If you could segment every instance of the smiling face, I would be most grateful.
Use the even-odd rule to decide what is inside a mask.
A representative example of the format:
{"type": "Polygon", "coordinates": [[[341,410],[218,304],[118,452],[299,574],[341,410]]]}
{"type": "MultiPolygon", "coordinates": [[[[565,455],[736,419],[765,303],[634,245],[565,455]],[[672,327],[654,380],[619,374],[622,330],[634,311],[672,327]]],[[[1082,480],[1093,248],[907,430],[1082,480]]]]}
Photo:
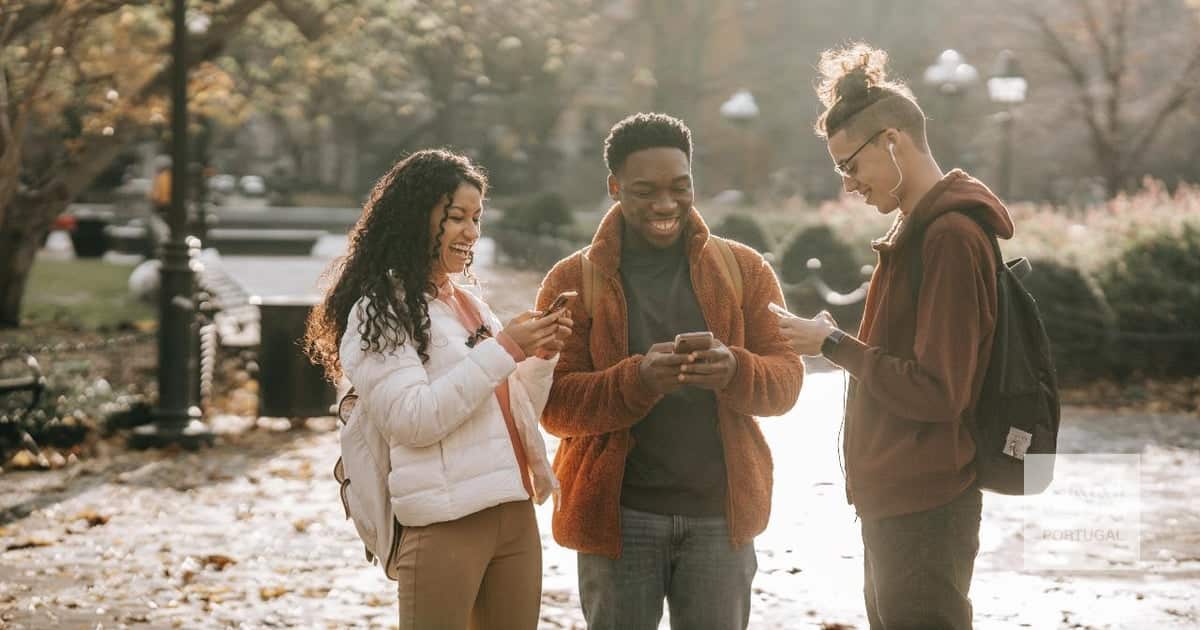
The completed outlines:
{"type": "MultiPolygon", "coordinates": [[[[901,183],[899,173],[887,149],[888,142],[894,142],[895,131],[889,129],[864,137],[853,135],[843,128],[828,139],[828,151],[842,179],[844,189],[848,192],[861,194],[869,205],[875,206],[880,213],[886,214],[898,208],[900,202],[888,192],[901,183]]],[[[903,198],[903,190],[897,190],[895,194],[903,198]]]]}
{"type": "Polygon", "coordinates": [[[473,255],[473,248],[480,238],[481,219],[483,210],[481,191],[470,183],[463,183],[457,188],[447,208],[445,199],[435,205],[430,214],[431,246],[436,250],[431,252],[434,258],[433,269],[434,278],[440,280],[448,274],[461,273],[465,270],[473,255]]]}
{"type": "Polygon", "coordinates": [[[620,203],[626,233],[633,241],[634,245],[665,249],[675,244],[681,238],[687,215],[693,205],[694,193],[689,159],[681,149],[666,147],[656,147],[630,153],[616,175],[609,175],[609,191],[612,198],[620,203]]]}

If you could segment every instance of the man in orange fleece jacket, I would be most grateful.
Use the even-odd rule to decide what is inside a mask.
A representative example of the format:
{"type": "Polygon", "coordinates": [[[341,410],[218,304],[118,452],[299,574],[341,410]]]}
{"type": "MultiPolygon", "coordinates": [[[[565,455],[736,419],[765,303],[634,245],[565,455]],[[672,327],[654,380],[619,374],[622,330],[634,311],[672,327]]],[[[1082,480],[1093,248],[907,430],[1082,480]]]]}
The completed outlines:
{"type": "Polygon", "coordinates": [[[752,248],[726,241],[737,267],[734,278],[716,236],[711,236],[693,202],[691,133],[681,120],[658,114],[636,114],[615,124],[605,144],[609,193],[615,203],[598,228],[591,246],[559,262],[545,278],[536,303],[544,310],[562,290],[583,290],[584,257],[598,274],[590,299],[594,312],[573,308],[576,326],[562,351],[542,421],[546,430],[562,439],[554,462],[562,493],[553,516],[553,533],[559,544],[578,550],[580,599],[591,630],[651,630],[659,626],[664,598],[669,602],[673,627],[722,630],[744,629],[748,623],[752,580],[757,567],[752,539],[768,524],[772,487],[772,459],[754,416],[781,415],[795,404],[803,377],[803,364],[781,335],[777,318],[767,305],[783,302],[780,286],[766,261],[752,248]],[[710,330],[716,340],[708,350],[676,355],[671,342],[676,334],[710,330]]]}
{"type": "Polygon", "coordinates": [[[970,628],[973,620],[969,591],[979,540],[981,494],[975,483],[975,445],[968,431],[989,362],[997,311],[996,258],[989,234],[1010,239],[1014,227],[1002,202],[983,184],[958,169],[944,175],[927,147],[924,115],[905,85],[885,80],[886,53],[861,44],[822,55],[820,66],[825,76],[818,91],[827,108],[816,124],[848,192],[857,192],[882,213],[901,210],[888,234],[873,244],[879,260],[870,282],[863,317],[857,337],[841,332],[826,313],[811,319],[785,316],[780,323],[798,353],[825,356],[853,376],[846,412],[844,442],[848,498],[862,519],[866,609],[872,630],[970,628]],[[921,259],[919,287],[914,284],[915,256],[921,259]]]}

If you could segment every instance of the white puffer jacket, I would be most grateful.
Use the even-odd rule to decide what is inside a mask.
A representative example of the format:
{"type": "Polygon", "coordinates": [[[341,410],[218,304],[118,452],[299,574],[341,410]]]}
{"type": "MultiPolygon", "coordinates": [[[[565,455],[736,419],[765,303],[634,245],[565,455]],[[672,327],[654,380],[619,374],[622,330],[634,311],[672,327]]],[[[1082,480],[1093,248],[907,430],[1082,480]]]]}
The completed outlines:
{"type": "MultiPolygon", "coordinates": [[[[411,340],[389,353],[363,352],[358,328],[366,302],[363,298],[352,308],[338,354],[344,374],[358,392],[361,416],[377,424],[389,441],[391,469],[387,482],[394,514],[402,525],[417,526],[453,520],[502,503],[528,499],[495,390],[503,378],[509,381],[511,409],[529,464],[536,501],[542,503],[558,489],[539,427],[539,419],[546,403],[557,358],[550,360],[530,357],[518,364],[496,339],[488,339],[469,348],[466,343],[469,333],[446,303],[429,298],[430,333],[429,361],[423,364],[411,340]]],[[[489,307],[465,287],[457,287],[467,294],[494,335],[503,327],[489,307]]]]}

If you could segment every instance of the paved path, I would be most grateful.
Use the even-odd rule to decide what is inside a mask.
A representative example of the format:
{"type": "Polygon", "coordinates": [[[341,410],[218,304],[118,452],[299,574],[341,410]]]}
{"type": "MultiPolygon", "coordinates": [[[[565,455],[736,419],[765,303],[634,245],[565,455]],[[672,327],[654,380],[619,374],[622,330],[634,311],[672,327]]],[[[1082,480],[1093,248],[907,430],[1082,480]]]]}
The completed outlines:
{"type": "MultiPolygon", "coordinates": [[[[378,569],[365,564],[351,526],[343,518],[329,470],[336,456],[337,440],[326,421],[324,430],[277,433],[260,429],[228,434],[217,448],[196,454],[118,452],[64,471],[9,474],[0,478],[0,516],[18,505],[37,509],[23,519],[0,518],[0,557],[0,628],[176,627],[189,628],[250,627],[390,627],[395,615],[394,591],[378,569]]],[[[986,496],[981,557],[973,590],[979,628],[1193,628],[1199,626],[1200,520],[1194,498],[1200,489],[1200,421],[1192,417],[1116,417],[1072,412],[1063,437],[1066,450],[1135,452],[1142,454],[1142,563],[1096,572],[1029,572],[1021,570],[1021,500],[986,496]]],[[[861,601],[861,551],[854,517],[844,502],[836,448],[842,379],[838,372],[810,373],[799,405],[784,417],[762,420],[776,463],[775,507],[769,529],[757,539],[759,573],[755,582],[752,628],[865,627],[861,601]]],[[[549,535],[550,505],[538,508],[545,550],[543,628],[582,628],[575,586],[574,554],[555,545],[549,535]]],[[[227,429],[240,421],[227,417],[216,424],[227,429]]]]}
{"type": "MultiPolygon", "coordinates": [[[[217,447],[198,453],[112,451],[60,471],[0,475],[0,628],[61,628],[390,627],[395,619],[395,592],[378,569],[365,564],[351,525],[344,520],[330,473],[338,443],[329,420],[311,422],[318,430],[283,432],[245,428],[249,420],[227,417],[214,422],[225,433],[217,447]]],[[[1089,507],[1068,496],[1056,506],[1039,506],[1022,499],[986,495],[981,552],[973,589],[978,628],[1200,628],[1200,508],[1200,417],[1119,415],[1068,410],[1060,444],[1066,453],[1119,453],[1139,455],[1141,501],[1133,511],[1140,547],[1134,560],[1105,560],[1112,548],[1084,549],[1084,559],[1100,561],[1101,571],[1033,571],[1024,569],[1024,524],[1026,515],[1079,517],[1089,507]]],[[[840,372],[810,372],[798,405],[785,416],[761,421],[775,460],[774,508],[770,526],[756,541],[759,569],[755,582],[752,628],[865,627],[861,598],[861,546],[853,514],[845,503],[837,448],[843,380],[840,372]]],[[[225,257],[223,267],[254,294],[311,293],[328,260],[344,247],[344,239],[325,239],[313,258],[225,257]]],[[[543,628],[580,628],[574,553],[557,546],[549,537],[550,504],[538,508],[545,553],[543,628]]],[[[530,304],[540,274],[506,271],[490,281],[489,299],[503,319],[530,304]]],[[[1100,491],[1111,485],[1116,467],[1098,462],[1064,463],[1059,489],[1081,479],[1100,491]]]]}
{"type": "MultiPolygon", "coordinates": [[[[345,252],[347,237],[330,235],[321,238],[314,248],[313,255],[305,257],[283,256],[220,256],[220,266],[243,286],[249,294],[264,296],[282,295],[287,296],[318,294],[320,287],[320,277],[334,258],[345,252]]],[[[486,272],[494,258],[494,245],[490,239],[483,239],[477,246],[476,272],[486,272]]]]}

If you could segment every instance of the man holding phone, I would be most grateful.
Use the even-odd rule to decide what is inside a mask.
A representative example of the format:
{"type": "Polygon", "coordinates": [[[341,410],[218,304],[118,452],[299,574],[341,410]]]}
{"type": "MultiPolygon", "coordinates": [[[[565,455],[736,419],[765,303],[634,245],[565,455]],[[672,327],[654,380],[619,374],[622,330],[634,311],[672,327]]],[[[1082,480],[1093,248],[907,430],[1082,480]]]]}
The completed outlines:
{"type": "Polygon", "coordinates": [[[563,439],[554,461],[562,492],[552,522],[557,542],[579,551],[579,586],[584,615],[591,630],[651,630],[658,627],[666,598],[674,627],[732,630],[748,625],[751,583],[757,567],[752,540],[766,525],[771,504],[772,459],[754,416],[781,415],[795,404],[803,376],[802,362],[780,334],[778,319],[767,306],[784,298],[772,270],[754,249],[711,236],[693,201],[691,133],[681,120],[659,114],[636,114],[615,124],[605,144],[609,195],[616,202],[599,227],[590,247],[559,262],[545,278],[537,303],[542,309],[563,290],[583,290],[591,308],[573,309],[577,324],[563,348],[542,422],[548,431],[563,439]]]}
{"type": "Polygon", "coordinates": [[[943,173],[927,142],[925,115],[906,86],[886,79],[887,53],[862,43],[822,54],[818,92],[826,108],[816,124],[847,193],[858,193],[881,214],[897,213],[892,229],[871,244],[878,256],[857,335],[841,331],[825,311],[811,319],[780,312],[781,328],[797,353],[824,356],[851,375],[843,432],[847,499],[859,514],[864,546],[864,598],[871,629],[914,628],[966,630],[972,627],[973,610],[969,595],[979,541],[982,500],[974,464],[976,446],[970,431],[989,364],[998,314],[996,239],[1010,239],[1015,226],[1004,204],[984,184],[958,169],[943,173]]]}

